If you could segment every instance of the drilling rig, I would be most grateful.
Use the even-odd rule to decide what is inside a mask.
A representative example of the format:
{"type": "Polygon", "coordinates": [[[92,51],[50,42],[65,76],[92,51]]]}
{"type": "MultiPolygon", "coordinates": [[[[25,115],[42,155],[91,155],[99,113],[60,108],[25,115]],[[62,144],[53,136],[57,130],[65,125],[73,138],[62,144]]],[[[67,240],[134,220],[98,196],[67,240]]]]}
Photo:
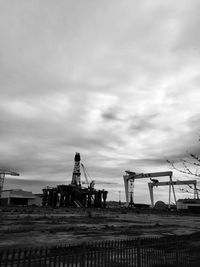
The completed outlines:
{"type": "Polygon", "coordinates": [[[106,207],[107,191],[103,190],[96,190],[93,183],[86,188],[81,186],[81,171],[80,166],[82,166],[85,178],[88,184],[86,170],[83,164],[81,165],[80,161],[81,161],[80,153],[76,152],[74,159],[74,166],[72,176],[71,184],[65,185],[57,185],[57,187],[52,188],[48,187],[43,189],[43,206],[62,207],[91,207],[102,208],[106,207]]]}
{"type": "Polygon", "coordinates": [[[81,185],[80,180],[81,175],[80,168],[80,162],[81,158],[79,153],[76,152],[74,160],[74,167],[72,177],[71,185],[78,186],[80,186],[81,185]]]}

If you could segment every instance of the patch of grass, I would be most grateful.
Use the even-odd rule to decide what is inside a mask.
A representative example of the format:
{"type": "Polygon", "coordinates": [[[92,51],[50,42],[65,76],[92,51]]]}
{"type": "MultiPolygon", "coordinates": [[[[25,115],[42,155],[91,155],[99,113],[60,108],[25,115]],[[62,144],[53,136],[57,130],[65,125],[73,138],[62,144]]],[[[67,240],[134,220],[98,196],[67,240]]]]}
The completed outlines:
{"type": "Polygon", "coordinates": [[[54,234],[55,234],[59,232],[72,232],[77,231],[77,228],[73,226],[69,227],[68,227],[62,226],[64,227],[53,227],[49,229],[48,230],[49,233],[54,234]]]}
{"type": "Polygon", "coordinates": [[[32,231],[32,227],[19,227],[15,228],[9,228],[2,231],[3,234],[18,233],[23,233],[32,231]]]}
{"type": "Polygon", "coordinates": [[[88,210],[86,213],[88,218],[92,218],[93,216],[93,215],[92,211],[88,210]]]}

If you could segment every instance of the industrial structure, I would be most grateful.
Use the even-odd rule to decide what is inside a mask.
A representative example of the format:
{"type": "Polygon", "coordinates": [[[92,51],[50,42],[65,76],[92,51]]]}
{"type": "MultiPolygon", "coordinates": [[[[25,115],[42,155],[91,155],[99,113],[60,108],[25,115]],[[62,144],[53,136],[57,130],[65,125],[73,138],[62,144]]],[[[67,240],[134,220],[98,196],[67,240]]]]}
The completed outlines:
{"type": "Polygon", "coordinates": [[[1,198],[1,197],[3,189],[4,182],[5,176],[6,175],[19,176],[19,173],[7,170],[0,169],[0,200],[1,198]]]}
{"type": "Polygon", "coordinates": [[[71,184],[65,185],[57,185],[57,187],[48,187],[43,189],[43,206],[60,207],[93,207],[104,208],[106,207],[107,191],[103,190],[96,190],[94,187],[94,181],[89,182],[86,170],[83,164],[80,163],[81,160],[80,153],[76,153],[74,160],[74,165],[72,177],[71,184]],[[86,181],[87,187],[83,187],[81,181],[81,166],[83,170],[86,181]]]}
{"type": "MultiPolygon", "coordinates": [[[[197,181],[195,180],[191,180],[175,181],[169,180],[171,181],[162,182],[156,181],[148,183],[150,196],[152,208],[154,205],[154,200],[153,189],[156,185],[156,187],[161,186],[169,186],[169,206],[170,208],[171,196],[171,187],[175,185],[194,185],[194,199],[198,199],[199,198],[197,188],[197,181]]],[[[175,190],[173,190],[175,204],[177,207],[177,201],[175,193],[175,190]]]]}
{"type": "Polygon", "coordinates": [[[21,189],[9,189],[11,190],[6,190],[2,191],[1,201],[1,205],[4,206],[29,206],[33,205],[37,206],[41,206],[42,202],[41,196],[38,194],[34,194],[30,191],[25,191],[21,189]]]}
{"type": "Polygon", "coordinates": [[[129,171],[125,171],[126,173],[127,174],[123,176],[124,180],[125,192],[126,198],[126,202],[129,207],[134,207],[133,194],[134,186],[134,182],[137,178],[138,179],[150,178],[153,183],[160,182],[156,179],[152,179],[155,177],[158,177],[169,176],[169,189],[170,193],[169,202],[169,207],[170,205],[171,189],[171,187],[175,196],[174,186],[172,182],[172,178],[173,172],[171,171],[164,172],[146,173],[137,173],[129,171]]]}
{"type": "Polygon", "coordinates": [[[169,188],[169,198],[168,207],[170,210],[171,206],[171,194],[173,193],[174,200],[175,204],[175,207],[180,210],[181,209],[195,209],[195,208],[200,210],[200,201],[198,193],[197,184],[197,180],[185,180],[179,181],[181,180],[173,181],[172,178],[173,172],[171,171],[164,172],[146,173],[137,173],[129,171],[126,171],[126,175],[123,176],[125,189],[126,201],[128,207],[134,207],[136,206],[133,200],[134,181],[137,179],[150,178],[151,182],[148,183],[149,190],[151,203],[151,206],[154,207],[154,198],[153,189],[154,187],[163,186],[168,186],[169,188]],[[174,186],[177,185],[186,185],[190,186],[191,189],[193,184],[193,188],[194,198],[192,199],[182,199],[178,200],[177,201],[174,186]],[[160,181],[152,178],[165,177],[169,175],[169,181],[158,182],[160,181]]]}
{"type": "Polygon", "coordinates": [[[186,211],[192,212],[196,212],[199,213],[200,211],[200,199],[179,199],[177,202],[177,210],[186,211]]]}

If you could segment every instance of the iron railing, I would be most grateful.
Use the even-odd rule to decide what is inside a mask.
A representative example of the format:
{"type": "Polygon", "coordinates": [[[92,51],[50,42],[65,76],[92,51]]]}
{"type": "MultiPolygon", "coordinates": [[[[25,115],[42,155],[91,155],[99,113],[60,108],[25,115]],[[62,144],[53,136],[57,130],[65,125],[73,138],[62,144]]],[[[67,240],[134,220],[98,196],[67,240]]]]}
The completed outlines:
{"type": "Polygon", "coordinates": [[[0,251],[0,266],[3,267],[60,267],[143,267],[166,266],[190,266],[190,252],[182,239],[175,236],[169,237],[155,238],[139,238],[127,240],[119,240],[95,242],[72,245],[58,246],[42,248],[13,249],[3,250],[0,251]]]}

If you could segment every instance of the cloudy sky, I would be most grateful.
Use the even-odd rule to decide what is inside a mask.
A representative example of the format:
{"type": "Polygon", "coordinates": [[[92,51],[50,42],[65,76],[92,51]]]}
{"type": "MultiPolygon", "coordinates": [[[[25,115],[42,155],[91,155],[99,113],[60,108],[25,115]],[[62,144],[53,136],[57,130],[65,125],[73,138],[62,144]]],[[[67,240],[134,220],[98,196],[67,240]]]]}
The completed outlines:
{"type": "MultiPolygon", "coordinates": [[[[119,200],[119,189],[124,199],[123,176],[126,169],[138,172],[150,172],[170,170],[170,166],[166,163],[166,159],[174,160],[184,157],[187,151],[198,151],[200,107],[199,103],[200,95],[200,19],[199,14],[200,0],[192,0],[163,1],[157,0],[140,1],[130,0],[125,1],[117,0],[77,0],[43,1],[37,0],[1,1],[0,2],[0,155],[0,167],[20,172],[20,178],[8,177],[5,181],[5,188],[21,188],[39,192],[44,186],[70,182],[73,168],[73,160],[75,152],[80,152],[82,159],[92,178],[99,182],[110,182],[114,184],[98,185],[109,190],[109,199],[119,200]]],[[[149,201],[147,180],[139,183],[135,190],[136,201],[149,201]]],[[[160,198],[166,198],[168,189],[157,189],[160,198]]]]}

